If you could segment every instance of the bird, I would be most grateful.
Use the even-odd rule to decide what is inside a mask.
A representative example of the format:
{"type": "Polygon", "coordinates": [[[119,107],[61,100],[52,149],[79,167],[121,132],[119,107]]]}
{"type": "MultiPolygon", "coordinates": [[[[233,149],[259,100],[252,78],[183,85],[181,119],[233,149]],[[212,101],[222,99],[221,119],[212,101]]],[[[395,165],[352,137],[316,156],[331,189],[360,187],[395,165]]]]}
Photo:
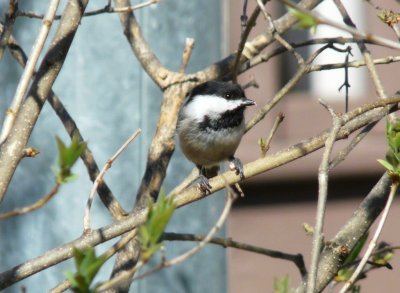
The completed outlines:
{"type": "Polygon", "coordinates": [[[244,91],[240,85],[228,82],[218,81],[208,81],[195,86],[188,94],[178,114],[177,127],[177,131],[180,147],[183,153],[187,159],[195,164],[199,171],[200,189],[205,192],[210,192],[211,186],[208,179],[218,174],[220,162],[229,161],[231,169],[234,169],[241,180],[245,179],[242,162],[234,156],[236,151],[245,132],[245,123],[244,112],[247,107],[257,104],[252,100],[247,98],[244,91]]]}

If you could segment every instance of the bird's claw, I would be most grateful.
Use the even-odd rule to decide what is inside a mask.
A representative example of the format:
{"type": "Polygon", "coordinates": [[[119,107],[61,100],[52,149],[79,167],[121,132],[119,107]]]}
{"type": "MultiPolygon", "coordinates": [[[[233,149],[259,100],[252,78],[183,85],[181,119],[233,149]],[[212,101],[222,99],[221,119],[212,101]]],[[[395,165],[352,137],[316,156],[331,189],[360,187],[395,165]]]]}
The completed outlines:
{"type": "Polygon", "coordinates": [[[199,178],[200,181],[198,186],[201,191],[202,192],[208,194],[206,193],[211,193],[212,186],[211,186],[207,177],[200,173],[199,178]]]}
{"type": "Polygon", "coordinates": [[[243,166],[241,162],[238,158],[232,157],[230,160],[230,164],[229,166],[231,170],[235,170],[236,175],[239,175],[241,180],[245,179],[244,171],[243,166]]]}

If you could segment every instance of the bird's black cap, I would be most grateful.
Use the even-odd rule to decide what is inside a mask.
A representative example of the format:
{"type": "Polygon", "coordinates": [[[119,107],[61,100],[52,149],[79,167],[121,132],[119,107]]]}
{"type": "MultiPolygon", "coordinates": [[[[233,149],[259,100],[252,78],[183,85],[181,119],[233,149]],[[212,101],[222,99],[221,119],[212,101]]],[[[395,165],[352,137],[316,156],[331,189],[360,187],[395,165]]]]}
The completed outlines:
{"type": "Polygon", "coordinates": [[[245,94],[243,90],[240,85],[226,82],[218,81],[209,81],[196,86],[190,93],[188,99],[192,99],[195,95],[214,95],[218,96],[223,97],[229,100],[241,99],[245,98],[245,94]]]}

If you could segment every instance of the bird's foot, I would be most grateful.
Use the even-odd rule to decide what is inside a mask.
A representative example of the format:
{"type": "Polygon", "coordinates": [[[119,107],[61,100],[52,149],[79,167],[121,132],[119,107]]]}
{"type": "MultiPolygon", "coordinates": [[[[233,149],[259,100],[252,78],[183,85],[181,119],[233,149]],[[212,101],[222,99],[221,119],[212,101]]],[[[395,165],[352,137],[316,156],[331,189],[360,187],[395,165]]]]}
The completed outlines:
{"type": "Polygon", "coordinates": [[[210,184],[208,179],[205,175],[201,174],[200,173],[199,178],[200,182],[199,182],[198,186],[201,192],[206,194],[210,194],[212,186],[210,184]]]}
{"type": "Polygon", "coordinates": [[[241,162],[238,158],[232,157],[228,160],[230,161],[229,167],[231,170],[235,170],[236,175],[239,175],[241,180],[245,179],[244,171],[243,166],[241,162]]]}

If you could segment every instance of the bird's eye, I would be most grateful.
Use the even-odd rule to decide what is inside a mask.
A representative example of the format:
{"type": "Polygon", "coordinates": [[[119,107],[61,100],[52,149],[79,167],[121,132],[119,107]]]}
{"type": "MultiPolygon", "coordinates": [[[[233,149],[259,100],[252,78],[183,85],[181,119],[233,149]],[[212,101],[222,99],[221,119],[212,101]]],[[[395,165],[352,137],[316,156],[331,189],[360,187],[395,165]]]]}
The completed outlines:
{"type": "Polygon", "coordinates": [[[228,99],[229,99],[233,96],[229,93],[227,93],[226,95],[225,93],[225,98],[228,99]]]}

